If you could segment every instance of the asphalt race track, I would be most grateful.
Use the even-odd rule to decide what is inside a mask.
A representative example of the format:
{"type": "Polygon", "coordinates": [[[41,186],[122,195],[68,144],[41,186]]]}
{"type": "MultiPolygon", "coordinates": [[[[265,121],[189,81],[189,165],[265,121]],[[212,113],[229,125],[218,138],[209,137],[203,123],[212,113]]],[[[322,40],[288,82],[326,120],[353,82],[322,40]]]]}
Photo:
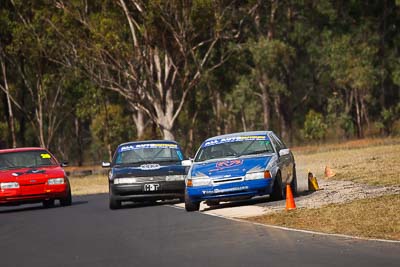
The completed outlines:
{"type": "Polygon", "coordinates": [[[386,266],[399,266],[400,258],[400,244],[358,240],[316,235],[273,229],[248,223],[229,220],[198,213],[189,213],[168,204],[144,205],[131,205],[120,210],[112,211],[108,209],[108,195],[94,195],[93,196],[75,197],[73,205],[69,207],[59,207],[44,209],[39,205],[11,207],[0,207],[0,266],[97,266],[249,266],[386,266]]]}

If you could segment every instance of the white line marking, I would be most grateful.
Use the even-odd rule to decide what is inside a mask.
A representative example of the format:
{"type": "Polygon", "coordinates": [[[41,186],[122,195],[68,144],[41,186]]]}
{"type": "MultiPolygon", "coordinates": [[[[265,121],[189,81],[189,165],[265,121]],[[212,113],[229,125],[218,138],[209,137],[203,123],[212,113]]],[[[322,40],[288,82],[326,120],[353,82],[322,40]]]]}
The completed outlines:
{"type": "MultiPolygon", "coordinates": [[[[369,238],[357,236],[353,236],[341,234],[336,234],[319,232],[315,231],[298,229],[285,227],[281,226],[272,225],[259,223],[241,219],[222,216],[223,215],[211,214],[198,211],[197,213],[205,215],[217,217],[238,222],[247,223],[264,227],[278,229],[288,231],[298,232],[303,233],[316,235],[327,236],[338,237],[343,238],[360,240],[367,241],[372,241],[390,243],[395,243],[400,244],[400,240],[391,240],[381,239],[369,238]]],[[[177,206],[173,205],[166,205],[180,210],[184,210],[184,208],[182,207],[177,206]]]]}

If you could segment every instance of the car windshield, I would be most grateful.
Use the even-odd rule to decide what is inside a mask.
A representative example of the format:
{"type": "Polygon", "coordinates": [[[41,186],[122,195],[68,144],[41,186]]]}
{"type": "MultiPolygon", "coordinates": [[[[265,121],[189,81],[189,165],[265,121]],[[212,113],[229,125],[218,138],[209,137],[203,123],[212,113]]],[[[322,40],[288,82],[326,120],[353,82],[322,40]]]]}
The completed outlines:
{"type": "Polygon", "coordinates": [[[247,155],[253,155],[269,153],[273,153],[273,148],[270,141],[267,136],[242,136],[244,137],[223,138],[205,142],[202,146],[195,159],[195,162],[199,162],[214,159],[232,157],[239,157],[247,155]]]}
{"type": "Polygon", "coordinates": [[[129,164],[154,163],[161,162],[174,162],[183,160],[183,155],[180,149],[177,144],[163,143],[156,143],[152,144],[131,144],[119,147],[116,155],[114,160],[114,164],[120,165],[129,164]]]}
{"type": "Polygon", "coordinates": [[[46,166],[53,166],[57,165],[57,161],[51,156],[48,151],[44,150],[36,150],[32,151],[25,151],[5,153],[0,153],[0,170],[15,169],[28,167],[29,168],[41,167],[46,166]]]}

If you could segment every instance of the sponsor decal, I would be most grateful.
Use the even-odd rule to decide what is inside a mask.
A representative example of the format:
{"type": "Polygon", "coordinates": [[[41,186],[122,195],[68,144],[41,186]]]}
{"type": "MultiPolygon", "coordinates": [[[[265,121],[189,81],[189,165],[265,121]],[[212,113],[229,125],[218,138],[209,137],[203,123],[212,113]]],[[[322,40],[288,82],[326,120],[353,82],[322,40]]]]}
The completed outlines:
{"type": "Polygon", "coordinates": [[[268,141],[269,139],[264,135],[252,135],[250,136],[240,136],[225,138],[217,139],[208,141],[203,144],[202,147],[206,147],[220,144],[227,143],[237,142],[248,141],[268,141]]]}
{"type": "Polygon", "coordinates": [[[216,194],[226,193],[238,191],[248,190],[250,188],[247,186],[241,186],[239,187],[235,187],[224,189],[218,189],[218,188],[211,190],[202,190],[203,195],[207,195],[216,194]]]}
{"type": "Polygon", "coordinates": [[[139,149],[154,148],[165,148],[174,149],[178,149],[178,147],[176,144],[162,143],[155,143],[151,144],[151,143],[149,144],[136,144],[128,145],[120,147],[120,152],[128,151],[133,150],[139,149]]]}
{"type": "Polygon", "coordinates": [[[243,164],[243,160],[241,159],[236,159],[232,160],[228,160],[222,161],[216,163],[216,170],[213,171],[222,170],[228,168],[229,168],[242,165],[243,164]]]}
{"type": "Polygon", "coordinates": [[[161,166],[158,164],[144,164],[139,167],[142,170],[153,170],[160,169],[161,166]]]}

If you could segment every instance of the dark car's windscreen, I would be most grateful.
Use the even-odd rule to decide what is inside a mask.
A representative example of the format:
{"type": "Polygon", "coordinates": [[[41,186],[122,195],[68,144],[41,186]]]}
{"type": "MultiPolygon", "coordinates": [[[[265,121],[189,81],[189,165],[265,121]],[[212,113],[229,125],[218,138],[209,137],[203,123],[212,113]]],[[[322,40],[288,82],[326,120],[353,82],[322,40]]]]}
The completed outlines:
{"type": "Polygon", "coordinates": [[[184,158],[182,153],[179,148],[176,144],[162,143],[157,143],[153,144],[132,144],[120,147],[117,152],[116,156],[113,163],[118,165],[125,164],[135,164],[146,163],[163,162],[180,161],[184,158]]]}
{"type": "Polygon", "coordinates": [[[15,169],[27,167],[33,168],[35,167],[52,166],[56,166],[57,164],[56,160],[45,150],[36,150],[32,151],[26,151],[16,152],[4,153],[0,154],[0,170],[11,169],[15,169]]]}
{"type": "Polygon", "coordinates": [[[273,148],[270,141],[267,136],[242,136],[227,138],[223,138],[210,141],[204,143],[201,148],[195,159],[195,162],[199,162],[214,159],[230,157],[238,157],[246,155],[253,155],[267,153],[273,153],[273,148]]]}

